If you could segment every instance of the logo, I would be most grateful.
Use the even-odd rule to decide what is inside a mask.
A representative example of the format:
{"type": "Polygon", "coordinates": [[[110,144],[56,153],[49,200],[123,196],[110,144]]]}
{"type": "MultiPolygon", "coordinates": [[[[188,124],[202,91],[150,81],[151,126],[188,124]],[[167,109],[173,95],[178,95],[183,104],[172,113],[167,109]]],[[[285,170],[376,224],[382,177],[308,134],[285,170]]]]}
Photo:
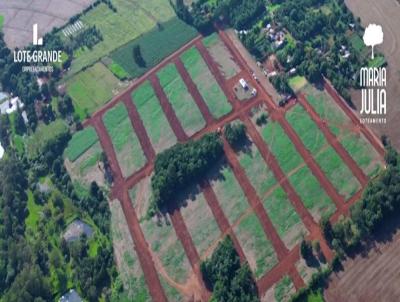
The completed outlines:
{"type": "Polygon", "coordinates": [[[374,59],[374,46],[384,43],[383,42],[384,35],[383,32],[381,25],[371,24],[366,28],[363,38],[364,44],[367,46],[371,46],[372,48],[372,52],[371,59],[374,59]]]}
{"type": "Polygon", "coordinates": [[[360,113],[361,117],[360,119],[361,123],[376,124],[386,124],[387,100],[386,88],[387,82],[386,71],[386,67],[373,67],[375,58],[374,47],[383,43],[384,34],[381,26],[376,24],[371,24],[366,27],[363,37],[363,40],[365,45],[372,48],[371,60],[369,62],[369,66],[360,68],[360,78],[359,85],[361,88],[361,108],[360,113]]]}
{"type": "Polygon", "coordinates": [[[38,24],[34,24],[33,27],[33,45],[41,45],[39,46],[43,45],[43,38],[38,38],[38,24]]]}

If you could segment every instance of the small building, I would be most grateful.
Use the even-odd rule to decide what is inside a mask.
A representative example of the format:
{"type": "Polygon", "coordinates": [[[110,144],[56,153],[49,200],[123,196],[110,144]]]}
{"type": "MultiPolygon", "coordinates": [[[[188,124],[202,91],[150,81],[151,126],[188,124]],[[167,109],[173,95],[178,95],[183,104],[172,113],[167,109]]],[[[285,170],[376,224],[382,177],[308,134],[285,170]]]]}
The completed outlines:
{"type": "Polygon", "coordinates": [[[253,87],[251,94],[254,98],[257,94],[257,90],[254,88],[253,87]]]}
{"type": "Polygon", "coordinates": [[[289,74],[292,75],[294,75],[296,72],[296,68],[293,68],[289,70],[289,74]]]}
{"type": "Polygon", "coordinates": [[[79,239],[82,234],[85,234],[88,238],[92,236],[93,232],[93,230],[91,226],[78,219],[72,222],[67,228],[64,234],[63,235],[64,239],[68,242],[71,242],[76,240],[79,239]]]}
{"type": "Polygon", "coordinates": [[[276,71],[272,71],[272,72],[268,74],[268,78],[273,77],[277,75],[277,72],[276,71]]]}
{"type": "Polygon", "coordinates": [[[242,77],[239,81],[240,84],[244,90],[247,90],[248,88],[248,84],[242,77]]]}
{"type": "Polygon", "coordinates": [[[59,302],[83,302],[82,298],[79,295],[74,289],[70,289],[69,291],[62,296],[59,300],[59,302]]]}
{"type": "Polygon", "coordinates": [[[3,114],[10,114],[16,111],[17,111],[18,106],[21,110],[24,106],[24,105],[18,97],[15,97],[9,100],[6,100],[0,104],[0,113],[3,114]]]}

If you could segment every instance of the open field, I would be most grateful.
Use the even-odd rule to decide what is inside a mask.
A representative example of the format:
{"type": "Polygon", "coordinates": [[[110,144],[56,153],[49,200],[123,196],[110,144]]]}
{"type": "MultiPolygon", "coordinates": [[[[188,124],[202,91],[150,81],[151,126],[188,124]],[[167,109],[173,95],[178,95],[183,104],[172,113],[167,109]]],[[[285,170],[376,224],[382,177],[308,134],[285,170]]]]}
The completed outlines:
{"type": "Polygon", "coordinates": [[[369,301],[373,302],[384,301],[396,301],[400,295],[400,288],[398,287],[399,273],[400,268],[398,258],[400,251],[400,234],[397,228],[393,235],[393,229],[384,229],[382,233],[383,237],[363,255],[357,255],[354,259],[348,258],[343,264],[345,270],[333,275],[324,295],[327,302],[346,301],[350,302],[369,301]]]}
{"type": "Polygon", "coordinates": [[[101,63],[96,63],[95,65],[77,74],[66,82],[68,94],[71,96],[74,105],[75,111],[79,116],[83,120],[98,109],[113,97],[122,87],[122,86],[118,79],[101,63]]]}
{"type": "Polygon", "coordinates": [[[290,110],[287,115],[287,119],[299,136],[306,147],[312,154],[318,164],[340,194],[344,196],[346,200],[352,197],[361,187],[357,180],[350,170],[335,151],[328,143],[323,134],[316,124],[302,106],[298,105],[290,110]],[[321,151],[323,146],[330,146],[325,149],[321,151]]]}
{"type": "Polygon", "coordinates": [[[234,231],[241,246],[245,254],[250,267],[255,275],[256,278],[259,278],[272,268],[278,261],[273,247],[270,241],[267,239],[263,229],[255,213],[245,216],[238,225],[234,227],[234,231]]]}
{"type": "Polygon", "coordinates": [[[64,154],[70,161],[74,161],[98,141],[99,139],[95,130],[93,127],[86,127],[86,128],[74,134],[67,147],[64,154]]]}
{"type": "Polygon", "coordinates": [[[231,78],[240,72],[240,67],[236,63],[223,42],[221,41],[216,33],[215,33],[203,39],[203,43],[206,47],[214,60],[218,65],[220,71],[226,80],[231,78]]]}
{"type": "Polygon", "coordinates": [[[118,12],[112,11],[106,4],[102,3],[80,18],[81,22],[89,26],[95,25],[100,31],[104,39],[91,49],[80,50],[73,62],[69,75],[78,72],[84,67],[89,66],[119,47],[135,39],[156,27],[158,22],[165,22],[174,17],[174,12],[168,1],[152,0],[147,1],[129,0],[115,0],[111,2],[118,12]]]}
{"type": "Polygon", "coordinates": [[[94,0],[66,0],[62,1],[54,0],[45,1],[37,0],[30,1],[18,0],[13,1],[0,1],[0,13],[4,18],[3,31],[5,35],[5,41],[9,48],[13,48],[17,47],[22,48],[32,42],[32,24],[38,23],[39,36],[43,37],[46,33],[51,31],[55,27],[60,27],[67,23],[70,17],[80,12],[94,2],[94,0]]]}
{"type": "Polygon", "coordinates": [[[179,120],[187,135],[190,136],[197,132],[205,126],[205,122],[198,107],[189,92],[177,70],[175,65],[169,63],[167,66],[160,70],[157,74],[161,85],[169,101],[173,108],[175,113],[179,120]]]}
{"type": "Polygon", "coordinates": [[[152,144],[156,152],[160,152],[176,143],[176,138],[168,122],[152,87],[150,83],[147,81],[132,92],[133,101],[141,118],[149,136],[152,144]]]}
{"type": "Polygon", "coordinates": [[[194,244],[200,257],[204,259],[210,255],[221,235],[218,225],[202,193],[197,190],[193,189],[189,191],[189,196],[178,203],[181,205],[180,210],[185,222],[194,244]]]}
{"type": "MultiPolygon", "coordinates": [[[[387,71],[387,105],[386,124],[373,124],[367,125],[379,135],[385,134],[390,137],[394,146],[399,150],[400,148],[400,121],[398,118],[400,111],[399,101],[400,89],[400,63],[398,59],[400,56],[400,33],[398,29],[400,24],[400,20],[398,17],[400,9],[398,1],[392,0],[382,0],[378,2],[371,0],[345,0],[346,5],[356,17],[361,17],[361,24],[365,27],[369,24],[374,23],[379,24],[383,27],[384,37],[384,42],[377,47],[377,52],[381,52],[384,54],[388,64],[387,71]]],[[[360,92],[352,92],[352,101],[357,107],[356,114],[359,113],[361,106],[361,96],[360,92]]],[[[367,51],[370,52],[370,46],[367,51]]]]}
{"type": "Polygon", "coordinates": [[[289,276],[286,275],[277,283],[272,286],[261,298],[261,302],[289,302],[291,297],[295,292],[295,288],[293,283],[289,276]]]}
{"type": "Polygon", "coordinates": [[[224,93],[204,61],[199,52],[196,48],[193,47],[181,55],[182,61],[190,76],[196,85],[200,93],[208,107],[211,113],[215,118],[219,118],[225,115],[231,111],[231,107],[224,93]]]}
{"type": "Polygon", "coordinates": [[[248,203],[245,196],[230,167],[228,167],[223,161],[220,165],[215,168],[209,176],[211,185],[219,201],[219,203],[231,225],[235,223],[246,211],[249,207],[248,203]]]}
{"type": "Polygon", "coordinates": [[[196,30],[176,17],[160,25],[136,39],[120,47],[110,54],[113,61],[123,68],[132,78],[140,76],[148,70],[156,65],[163,59],[197,36],[198,34],[196,30]],[[138,66],[133,57],[133,48],[139,45],[143,58],[145,62],[145,66],[138,66]]]}
{"type": "Polygon", "coordinates": [[[139,302],[143,302],[152,301],[145,281],[143,272],[140,265],[128,227],[123,211],[120,204],[119,200],[114,200],[111,204],[110,208],[111,212],[111,232],[113,240],[114,253],[119,275],[124,287],[124,293],[129,301],[130,300],[134,299],[139,302]]]}
{"type": "Polygon", "coordinates": [[[124,177],[126,177],[132,174],[139,169],[145,164],[146,160],[145,156],[141,148],[139,140],[135,133],[128,115],[128,112],[123,104],[119,104],[108,111],[107,111],[103,117],[104,124],[112,141],[115,150],[119,164],[122,170],[124,177]]]}
{"type": "Polygon", "coordinates": [[[149,244],[153,258],[156,257],[160,267],[159,271],[163,270],[173,281],[180,283],[185,283],[192,271],[191,267],[181,242],[178,239],[170,220],[168,214],[159,221],[149,220],[141,222],[141,227],[144,233],[146,239],[149,244]]]}
{"type": "Polygon", "coordinates": [[[150,177],[146,177],[139,182],[132,188],[129,190],[129,194],[131,201],[139,220],[141,220],[145,218],[150,204],[151,196],[150,177]]]}

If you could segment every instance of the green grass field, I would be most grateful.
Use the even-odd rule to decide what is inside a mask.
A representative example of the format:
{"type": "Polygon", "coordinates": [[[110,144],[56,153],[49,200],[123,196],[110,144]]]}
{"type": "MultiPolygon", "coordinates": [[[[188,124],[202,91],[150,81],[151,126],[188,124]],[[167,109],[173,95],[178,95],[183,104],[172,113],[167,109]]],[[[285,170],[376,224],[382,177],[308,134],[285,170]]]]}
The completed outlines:
{"type": "Polygon", "coordinates": [[[363,134],[355,134],[350,132],[341,138],[340,142],[350,155],[356,162],[358,166],[362,169],[367,176],[372,177],[376,176],[381,168],[383,164],[378,153],[373,147],[366,139],[363,134]]]}
{"type": "Polygon", "coordinates": [[[122,208],[118,200],[114,200],[110,205],[111,215],[111,234],[113,239],[113,243],[119,276],[124,286],[124,293],[128,301],[134,300],[140,302],[144,302],[151,301],[151,299],[146,283],[143,272],[140,265],[128,227],[122,208]]]}
{"type": "Polygon", "coordinates": [[[362,54],[363,50],[365,49],[365,45],[363,41],[359,35],[355,33],[353,34],[352,34],[350,38],[350,42],[352,46],[357,52],[358,54],[362,54]]]}
{"type": "Polygon", "coordinates": [[[305,77],[303,76],[296,76],[289,78],[288,82],[290,87],[291,87],[294,92],[297,92],[301,90],[307,83],[307,81],[305,77]]]}
{"type": "Polygon", "coordinates": [[[200,130],[205,126],[205,122],[201,113],[178,72],[174,64],[169,64],[157,73],[157,74],[164,91],[167,96],[172,107],[187,135],[190,136],[200,130]]]}
{"type": "Polygon", "coordinates": [[[306,85],[303,90],[306,96],[307,100],[318,114],[323,120],[327,121],[329,127],[331,131],[335,136],[339,136],[341,132],[341,127],[347,125],[352,125],[351,121],[346,115],[336,104],[327,93],[326,91],[317,90],[317,89],[310,85],[306,85]]]}
{"type": "Polygon", "coordinates": [[[73,74],[78,72],[83,68],[89,66],[116,49],[135,39],[156,27],[158,22],[165,22],[174,17],[174,12],[168,1],[156,0],[148,0],[144,1],[136,0],[113,0],[112,4],[117,9],[116,13],[109,9],[108,6],[102,3],[81,17],[80,20],[88,26],[96,26],[100,31],[104,39],[91,49],[80,50],[74,54],[75,57],[69,74],[73,74]]]}
{"type": "Polygon", "coordinates": [[[206,47],[214,60],[218,65],[220,71],[224,76],[226,80],[231,78],[240,72],[240,68],[233,59],[226,46],[220,39],[217,33],[213,33],[213,34],[203,39],[203,43],[206,47]]]}
{"type": "Polygon", "coordinates": [[[122,66],[114,62],[113,62],[107,66],[112,73],[119,79],[121,80],[125,80],[129,78],[129,76],[130,76],[122,66]]]}
{"type": "Polygon", "coordinates": [[[302,238],[307,232],[299,216],[294,208],[291,203],[287,195],[284,190],[280,186],[273,191],[271,195],[263,199],[263,204],[273,224],[279,235],[289,250],[293,248],[296,244],[300,242],[302,238]]]}
{"type": "Polygon", "coordinates": [[[71,96],[76,112],[82,120],[95,111],[111,99],[114,95],[113,91],[118,88],[119,80],[101,63],[96,63],[95,65],[77,74],[66,82],[68,94],[71,96]]]}
{"type": "Polygon", "coordinates": [[[104,124],[112,141],[117,157],[120,166],[124,176],[125,177],[129,176],[146,164],[146,159],[137,136],[136,135],[124,104],[120,103],[105,113],[103,117],[104,124]]]}
{"type": "Polygon", "coordinates": [[[297,151],[295,147],[283,129],[278,122],[269,122],[259,130],[264,140],[276,158],[283,171],[287,173],[294,169],[303,163],[303,159],[297,151]]]}
{"type": "Polygon", "coordinates": [[[243,168],[248,178],[252,184],[256,191],[259,196],[262,197],[277,183],[275,178],[272,172],[268,167],[257,148],[255,144],[251,143],[251,145],[246,148],[238,153],[238,157],[240,164],[243,168]]]}
{"type": "Polygon", "coordinates": [[[353,196],[360,188],[361,190],[361,185],[341,158],[332,147],[330,147],[320,153],[315,159],[317,163],[339,193],[341,195],[347,200],[353,196]]]}
{"type": "Polygon", "coordinates": [[[224,115],[230,112],[232,108],[227,99],[224,93],[204,61],[199,52],[196,48],[192,47],[192,48],[183,53],[181,56],[182,61],[189,74],[196,85],[198,89],[209,109],[211,113],[215,118],[219,118],[224,115]]]}
{"type": "Polygon", "coordinates": [[[200,257],[202,257],[207,250],[218,240],[221,234],[220,230],[211,210],[208,205],[202,193],[200,192],[195,192],[194,196],[190,196],[183,201],[180,210],[185,221],[185,222],[194,244],[200,257]]]}
{"type": "Polygon", "coordinates": [[[115,50],[110,56],[114,62],[119,64],[129,75],[132,78],[140,76],[160,62],[165,58],[196,37],[198,33],[194,28],[188,25],[176,17],[166,22],[137,38],[115,50]],[[141,50],[142,56],[147,66],[142,67],[137,65],[133,58],[133,48],[139,44],[141,50]]]}
{"type": "Polygon", "coordinates": [[[154,90],[149,82],[147,81],[134,90],[132,94],[133,101],[140,115],[147,132],[150,138],[152,144],[157,153],[165,149],[170,147],[176,143],[176,138],[156,96],[154,90]]]}
{"type": "Polygon", "coordinates": [[[47,125],[40,122],[33,135],[27,137],[25,141],[29,158],[36,158],[44,152],[46,146],[55,139],[68,133],[69,130],[64,120],[59,119],[47,125]]]}
{"type": "Polygon", "coordinates": [[[275,285],[274,290],[274,295],[276,302],[285,302],[290,301],[290,297],[292,296],[295,291],[295,288],[293,283],[290,277],[286,275],[275,285]]]}
{"type": "Polygon", "coordinates": [[[249,207],[247,200],[238,182],[235,177],[231,168],[224,164],[220,164],[222,165],[216,167],[209,175],[210,182],[218,199],[219,203],[227,218],[231,225],[235,223],[238,219],[249,207]]]}
{"type": "Polygon", "coordinates": [[[187,258],[183,247],[181,243],[178,239],[174,229],[171,223],[157,223],[152,220],[141,221],[141,226],[148,244],[155,256],[159,258],[165,270],[172,279],[180,283],[184,283],[190,275],[192,271],[190,264],[187,258]]]}
{"type": "Polygon", "coordinates": [[[256,278],[258,279],[271,269],[278,261],[278,260],[271,242],[267,238],[261,225],[255,213],[252,213],[245,217],[238,225],[234,227],[234,231],[239,242],[245,254],[247,260],[256,278]]]}
{"type": "Polygon", "coordinates": [[[93,127],[86,127],[86,128],[74,134],[69,142],[67,147],[64,153],[67,158],[72,162],[74,161],[81,155],[97,142],[99,139],[95,130],[93,127]]]}
{"type": "Polygon", "coordinates": [[[290,182],[296,191],[299,195],[304,205],[310,212],[316,221],[319,221],[321,217],[326,216],[324,215],[330,216],[334,212],[336,208],[320,184],[307,166],[300,169],[289,177],[290,182]]]}

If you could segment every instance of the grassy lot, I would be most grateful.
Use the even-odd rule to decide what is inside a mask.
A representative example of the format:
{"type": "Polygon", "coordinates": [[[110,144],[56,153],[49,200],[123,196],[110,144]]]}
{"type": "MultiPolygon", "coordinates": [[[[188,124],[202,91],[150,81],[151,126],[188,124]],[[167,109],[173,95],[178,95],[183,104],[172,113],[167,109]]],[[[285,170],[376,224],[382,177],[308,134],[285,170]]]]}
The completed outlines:
{"type": "Polygon", "coordinates": [[[71,96],[76,112],[82,120],[92,113],[94,112],[107,102],[114,96],[114,93],[118,87],[119,83],[118,79],[101,63],[96,63],[95,65],[77,74],[66,82],[68,94],[71,96]]]}
{"type": "Polygon", "coordinates": [[[362,169],[367,176],[372,177],[376,176],[383,165],[381,161],[380,157],[378,153],[366,139],[363,134],[356,134],[350,132],[341,138],[340,142],[350,155],[356,162],[358,166],[362,169]]]}
{"type": "Polygon", "coordinates": [[[263,204],[275,228],[289,250],[295,246],[295,245],[301,241],[302,235],[305,235],[307,232],[299,216],[296,211],[293,207],[287,195],[284,190],[280,187],[276,188],[272,194],[263,200],[263,204]]]}
{"type": "Polygon", "coordinates": [[[176,138],[171,128],[152,87],[149,81],[147,81],[132,92],[133,101],[140,115],[149,136],[152,144],[156,152],[160,152],[176,143],[176,138]]]}
{"type": "Polygon", "coordinates": [[[268,167],[254,143],[249,142],[249,145],[238,152],[238,157],[240,164],[243,168],[247,176],[260,197],[262,197],[276,184],[276,180],[272,172],[268,167]]]}
{"type": "Polygon", "coordinates": [[[325,91],[318,90],[310,85],[306,85],[303,90],[306,96],[307,100],[322,119],[328,122],[328,126],[334,135],[337,136],[341,133],[341,127],[347,125],[352,125],[350,120],[343,111],[342,111],[325,91]]]}
{"type": "Polygon", "coordinates": [[[132,78],[140,76],[160,62],[165,58],[193,39],[198,35],[197,31],[192,27],[188,25],[176,17],[162,24],[125,45],[122,46],[111,53],[111,57],[114,62],[119,64],[129,75],[132,78]],[[133,58],[133,48],[139,44],[141,50],[142,56],[146,64],[144,67],[138,66],[133,58]]]}
{"type": "Polygon", "coordinates": [[[264,140],[268,145],[271,151],[275,156],[281,167],[284,172],[287,173],[302,164],[303,160],[293,144],[283,129],[278,122],[269,122],[265,125],[259,129],[264,140]]]}
{"type": "Polygon", "coordinates": [[[161,85],[171,104],[187,135],[190,136],[200,130],[205,126],[205,122],[201,113],[195,102],[186,87],[174,64],[169,64],[157,73],[161,85]]]}
{"type": "Polygon", "coordinates": [[[147,177],[143,179],[132,188],[129,192],[129,194],[131,201],[139,220],[141,220],[145,218],[150,204],[151,198],[151,188],[150,183],[151,177],[147,177]]]}
{"type": "Polygon", "coordinates": [[[183,53],[181,56],[182,61],[189,74],[196,85],[198,89],[209,109],[211,113],[215,118],[219,118],[224,115],[230,112],[232,108],[220,86],[219,86],[214,77],[201,56],[199,52],[196,48],[192,47],[192,48],[183,53]]]}
{"type": "Polygon", "coordinates": [[[325,174],[335,187],[340,194],[344,196],[346,200],[356,193],[360,189],[360,185],[350,170],[341,158],[331,146],[321,151],[322,147],[329,144],[328,143],[322,132],[308,114],[303,107],[298,105],[293,108],[287,115],[287,119],[299,136],[306,147],[313,155],[315,159],[325,174]]]}
{"type": "Polygon", "coordinates": [[[216,195],[218,199],[219,203],[227,218],[231,225],[235,223],[240,216],[250,207],[245,196],[230,167],[229,167],[224,163],[214,169],[209,175],[210,181],[216,195]]]}
{"type": "Polygon", "coordinates": [[[211,210],[208,205],[202,193],[200,192],[192,192],[191,196],[184,199],[182,203],[182,207],[180,209],[183,217],[194,244],[200,256],[203,257],[205,252],[212,246],[212,244],[218,240],[221,234],[220,230],[211,210]]]}
{"type": "Polygon", "coordinates": [[[335,210],[335,206],[330,199],[315,177],[311,172],[307,166],[305,166],[289,177],[290,182],[299,195],[306,208],[308,209],[316,221],[319,221],[320,218],[325,215],[330,216],[335,210]]]}
{"type": "Polygon", "coordinates": [[[165,294],[168,300],[168,301],[181,302],[187,301],[183,295],[176,289],[170,285],[160,273],[158,275],[165,294]]]}
{"type": "Polygon", "coordinates": [[[83,68],[91,65],[114,50],[156,27],[158,22],[164,22],[174,17],[174,12],[168,1],[156,0],[146,0],[148,1],[133,0],[129,1],[125,0],[113,0],[112,4],[117,9],[116,13],[109,9],[107,5],[101,4],[96,7],[80,18],[81,21],[88,26],[96,26],[100,31],[104,39],[91,49],[80,50],[74,54],[75,58],[70,73],[71,74],[78,72],[83,68]]]}
{"type": "Polygon", "coordinates": [[[140,264],[126,221],[122,208],[118,200],[114,200],[111,204],[110,208],[111,210],[111,234],[113,239],[114,253],[119,274],[119,276],[124,286],[124,293],[128,301],[133,299],[136,301],[144,302],[151,301],[151,299],[140,264]]]}
{"type": "Polygon", "coordinates": [[[328,143],[325,138],[323,134],[320,130],[317,125],[312,119],[306,111],[301,105],[296,105],[286,114],[286,118],[291,125],[299,136],[306,147],[313,155],[320,151],[322,147],[328,143]]]}
{"type": "Polygon", "coordinates": [[[236,64],[228,50],[223,42],[219,38],[218,33],[213,33],[213,34],[203,39],[203,43],[206,47],[216,63],[219,65],[219,69],[226,79],[228,79],[236,75],[240,71],[240,67],[236,64]]]}
{"type": "Polygon", "coordinates": [[[292,89],[293,91],[297,93],[299,91],[307,84],[307,81],[305,77],[303,76],[297,76],[299,75],[292,77],[288,80],[289,85],[292,89]]]}
{"type": "Polygon", "coordinates": [[[328,178],[339,193],[347,200],[350,198],[361,188],[360,184],[346,164],[342,160],[332,147],[330,147],[320,153],[315,159],[322,170],[328,178]]]}
{"type": "Polygon", "coordinates": [[[136,135],[124,104],[120,103],[105,113],[103,117],[104,124],[112,141],[117,157],[118,161],[123,173],[124,177],[127,177],[145,165],[146,159],[141,147],[140,143],[136,135]]]}
{"type": "MultiPolygon", "coordinates": [[[[144,233],[146,239],[154,255],[159,258],[165,270],[173,280],[179,283],[184,283],[190,275],[192,271],[190,264],[187,258],[183,247],[181,243],[178,239],[174,229],[170,221],[167,224],[165,221],[160,223],[152,220],[141,221],[141,227],[144,233]]],[[[168,215],[166,219],[170,219],[168,215]]]]}
{"type": "Polygon", "coordinates": [[[294,293],[296,291],[293,283],[289,276],[286,275],[275,285],[274,290],[274,296],[276,300],[276,302],[285,302],[290,301],[290,298],[294,293]]]}
{"type": "Polygon", "coordinates": [[[4,21],[4,16],[0,15],[0,30],[1,32],[3,27],[4,21]]]}
{"type": "Polygon", "coordinates": [[[67,126],[63,120],[58,119],[48,125],[41,123],[38,126],[34,134],[26,138],[26,142],[27,150],[29,158],[35,158],[42,154],[44,150],[48,143],[61,136],[69,132],[69,130],[67,126]]]}
{"type": "Polygon", "coordinates": [[[107,65],[107,66],[112,73],[119,79],[121,80],[125,80],[130,77],[128,73],[126,71],[122,66],[114,62],[110,63],[112,64],[107,65]]]}
{"type": "Polygon", "coordinates": [[[257,279],[264,275],[268,271],[278,262],[274,249],[271,243],[267,238],[261,225],[255,213],[252,213],[244,218],[238,225],[234,227],[234,231],[249,263],[250,267],[254,273],[257,279]]]}
{"type": "Polygon", "coordinates": [[[97,142],[99,139],[96,132],[94,128],[90,126],[82,130],[75,133],[69,143],[64,153],[69,160],[73,162],[81,155],[97,142]]]}

